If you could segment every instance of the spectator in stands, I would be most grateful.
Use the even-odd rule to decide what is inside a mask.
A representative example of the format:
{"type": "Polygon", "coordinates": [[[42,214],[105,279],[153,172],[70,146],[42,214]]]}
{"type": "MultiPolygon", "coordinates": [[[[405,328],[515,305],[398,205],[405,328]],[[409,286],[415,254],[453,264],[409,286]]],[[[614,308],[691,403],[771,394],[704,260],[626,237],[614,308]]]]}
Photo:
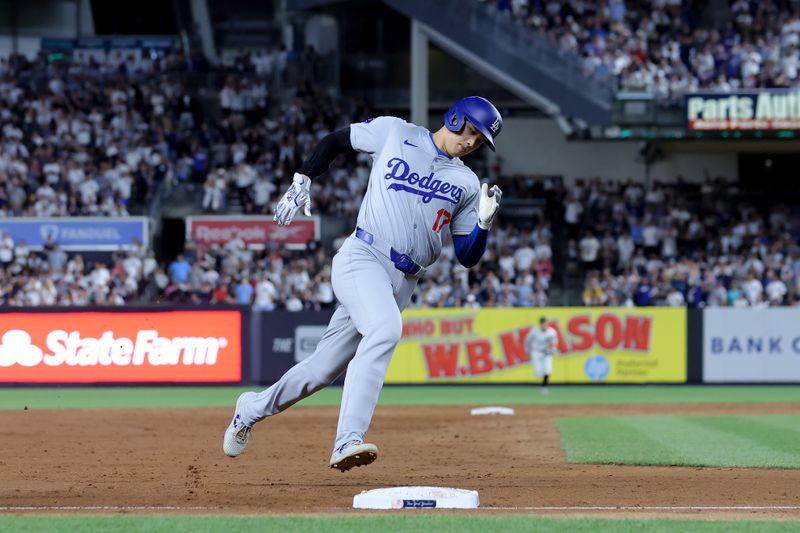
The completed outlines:
{"type": "Polygon", "coordinates": [[[254,293],[254,289],[253,285],[247,277],[241,277],[236,285],[235,291],[237,303],[241,305],[251,305],[254,293]]]}
{"type": "Polygon", "coordinates": [[[466,300],[463,307],[468,308],[480,308],[481,304],[477,301],[477,297],[475,293],[470,293],[466,296],[466,300]]]}
{"type": "MultiPolygon", "coordinates": [[[[516,272],[522,272],[529,271],[537,257],[551,257],[553,252],[549,250],[549,246],[544,242],[537,244],[537,249],[535,250],[531,247],[529,242],[523,241],[519,247],[513,253],[513,261],[511,271],[512,276],[516,272]]],[[[512,251],[508,250],[509,254],[512,251]]]]}
{"type": "Polygon", "coordinates": [[[539,33],[570,54],[584,59],[586,75],[600,77],[615,76],[623,89],[650,91],[664,99],[676,100],[683,93],[700,89],[729,92],[740,88],[797,86],[800,63],[797,52],[800,32],[795,6],[791,3],[736,1],[730,7],[730,20],[716,20],[710,24],[699,12],[705,4],[684,2],[626,2],[618,0],[596,5],[578,1],[550,2],[483,0],[518,23],[539,33]]]}
{"type": "Polygon", "coordinates": [[[63,268],[67,261],[67,257],[66,253],[62,250],[58,244],[54,244],[51,250],[48,251],[47,258],[48,262],[53,272],[61,272],[63,268]]]}
{"type": "Polygon", "coordinates": [[[636,291],[633,298],[634,304],[637,306],[648,306],[652,305],[653,300],[657,293],[656,293],[650,278],[645,276],[640,279],[638,284],[636,287],[636,291]]]}
{"type": "Polygon", "coordinates": [[[583,206],[579,200],[570,194],[568,194],[565,200],[564,207],[564,220],[567,226],[569,239],[577,239],[582,218],[583,212],[583,206]]]}
{"type": "Polygon", "coordinates": [[[618,269],[629,263],[633,256],[635,246],[632,235],[628,232],[622,234],[617,238],[616,245],[617,262],[616,266],[618,269]]]}
{"type": "Polygon", "coordinates": [[[781,306],[788,292],[786,285],[782,280],[778,278],[773,269],[768,269],[766,275],[766,292],[769,305],[774,306],[781,306]]]}
{"type": "Polygon", "coordinates": [[[171,279],[173,283],[180,284],[188,282],[190,273],[192,269],[192,267],[182,254],[178,254],[175,260],[169,265],[168,270],[171,279]]]}
{"type": "Polygon", "coordinates": [[[4,267],[13,261],[14,257],[14,241],[5,230],[0,233],[0,263],[4,267]]]}
{"type": "Polygon", "coordinates": [[[335,298],[331,281],[330,268],[326,261],[326,264],[314,280],[315,292],[315,298],[317,302],[319,302],[321,308],[332,308],[335,303],[335,298]]]}
{"type": "Polygon", "coordinates": [[[275,286],[269,278],[268,273],[263,273],[255,288],[255,296],[254,309],[265,311],[273,311],[276,307],[276,301],[278,297],[278,292],[275,286]]]}
{"type": "Polygon", "coordinates": [[[763,299],[763,290],[764,288],[762,282],[756,278],[755,272],[751,270],[748,274],[746,280],[742,285],[742,291],[750,305],[754,305],[763,299]]]}
{"type": "Polygon", "coordinates": [[[224,205],[225,193],[228,186],[228,181],[225,169],[219,168],[209,174],[204,184],[204,195],[202,205],[204,209],[215,212],[220,211],[224,205]]]}
{"type": "Polygon", "coordinates": [[[600,285],[596,275],[592,275],[587,278],[586,287],[583,292],[583,301],[585,306],[604,306],[608,298],[600,285]]]}
{"type": "Polygon", "coordinates": [[[600,249],[600,242],[591,231],[587,231],[584,236],[580,241],[578,245],[580,250],[580,260],[584,271],[589,271],[598,267],[598,256],[600,249]]]}
{"type": "Polygon", "coordinates": [[[666,297],[666,302],[668,306],[673,307],[684,307],[686,303],[683,293],[675,287],[671,287],[666,297]]]}

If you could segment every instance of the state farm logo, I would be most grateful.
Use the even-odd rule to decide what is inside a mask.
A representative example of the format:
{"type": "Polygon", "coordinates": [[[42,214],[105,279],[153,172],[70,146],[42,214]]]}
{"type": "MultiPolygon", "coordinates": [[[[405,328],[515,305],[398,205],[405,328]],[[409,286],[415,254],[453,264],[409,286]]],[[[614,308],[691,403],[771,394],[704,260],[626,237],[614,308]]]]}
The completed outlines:
{"type": "Polygon", "coordinates": [[[16,363],[26,367],[36,366],[43,360],[43,353],[41,349],[33,345],[31,337],[26,331],[20,330],[10,330],[2,336],[2,344],[0,344],[0,367],[9,367],[16,363]]]}
{"type": "Polygon", "coordinates": [[[9,367],[16,364],[26,367],[32,367],[42,364],[50,366],[108,366],[149,365],[154,366],[177,365],[194,366],[203,365],[210,366],[216,364],[220,350],[228,347],[228,339],[224,337],[161,337],[157,330],[140,330],[134,339],[126,337],[115,337],[113,331],[106,331],[99,337],[84,337],[77,331],[53,330],[47,336],[45,341],[47,353],[32,342],[31,336],[26,330],[14,329],[5,333],[0,344],[0,367],[9,367]]]}

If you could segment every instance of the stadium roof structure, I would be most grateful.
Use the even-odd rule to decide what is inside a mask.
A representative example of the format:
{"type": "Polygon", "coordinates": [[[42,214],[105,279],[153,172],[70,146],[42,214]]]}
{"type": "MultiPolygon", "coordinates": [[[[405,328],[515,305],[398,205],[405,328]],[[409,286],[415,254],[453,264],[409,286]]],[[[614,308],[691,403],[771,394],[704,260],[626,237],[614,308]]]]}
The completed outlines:
{"type": "MultiPolygon", "coordinates": [[[[529,104],[551,116],[580,120],[590,126],[606,126],[611,124],[616,91],[613,80],[586,76],[582,61],[578,56],[562,50],[539,34],[502,17],[488,6],[475,0],[440,0],[434,3],[427,0],[381,0],[384,4],[412,20],[412,48],[414,47],[415,33],[425,42],[430,41],[529,104]]],[[[286,7],[292,10],[303,10],[340,3],[342,0],[287,0],[286,7]]],[[[413,118],[414,94],[420,94],[420,88],[411,86],[413,118]]],[[[412,50],[412,73],[415,68],[412,50]]]]}

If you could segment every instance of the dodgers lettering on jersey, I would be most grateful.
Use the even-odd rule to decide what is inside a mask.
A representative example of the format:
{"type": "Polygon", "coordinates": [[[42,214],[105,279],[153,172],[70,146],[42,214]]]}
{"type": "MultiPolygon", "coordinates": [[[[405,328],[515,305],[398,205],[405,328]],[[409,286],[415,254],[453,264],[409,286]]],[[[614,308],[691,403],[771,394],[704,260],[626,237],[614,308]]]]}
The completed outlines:
{"type": "Polygon", "coordinates": [[[368,122],[351,125],[351,143],[354,149],[371,154],[373,161],[367,191],[362,202],[357,225],[389,243],[397,250],[410,256],[422,266],[428,266],[437,260],[441,252],[443,230],[447,228],[455,235],[469,234],[477,224],[480,184],[476,175],[458,158],[449,158],[439,153],[428,130],[394,117],[380,117],[368,122]]]}
{"type": "Polygon", "coordinates": [[[410,170],[409,164],[404,160],[398,157],[389,160],[388,164],[390,171],[383,177],[388,180],[406,181],[408,185],[393,183],[389,184],[388,189],[398,190],[420,195],[424,203],[428,203],[435,198],[458,204],[463,193],[463,189],[448,182],[433,178],[436,173],[432,172],[426,176],[421,176],[417,173],[410,170]]]}

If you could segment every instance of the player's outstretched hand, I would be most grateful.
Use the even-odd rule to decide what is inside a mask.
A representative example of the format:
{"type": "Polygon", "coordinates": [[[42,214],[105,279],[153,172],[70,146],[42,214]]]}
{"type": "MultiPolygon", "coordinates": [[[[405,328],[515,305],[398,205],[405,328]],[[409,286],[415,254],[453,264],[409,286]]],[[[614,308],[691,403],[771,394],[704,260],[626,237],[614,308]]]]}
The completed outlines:
{"type": "Polygon", "coordinates": [[[483,183],[479,203],[479,219],[478,224],[480,228],[487,230],[491,228],[494,219],[499,209],[502,193],[499,187],[495,185],[489,188],[487,183],[483,183]]]}
{"type": "Polygon", "coordinates": [[[309,177],[299,173],[295,173],[293,177],[293,183],[275,207],[275,211],[274,220],[280,225],[289,225],[293,219],[301,204],[304,208],[304,214],[309,217],[311,213],[311,201],[310,192],[311,180],[309,177]]]}

